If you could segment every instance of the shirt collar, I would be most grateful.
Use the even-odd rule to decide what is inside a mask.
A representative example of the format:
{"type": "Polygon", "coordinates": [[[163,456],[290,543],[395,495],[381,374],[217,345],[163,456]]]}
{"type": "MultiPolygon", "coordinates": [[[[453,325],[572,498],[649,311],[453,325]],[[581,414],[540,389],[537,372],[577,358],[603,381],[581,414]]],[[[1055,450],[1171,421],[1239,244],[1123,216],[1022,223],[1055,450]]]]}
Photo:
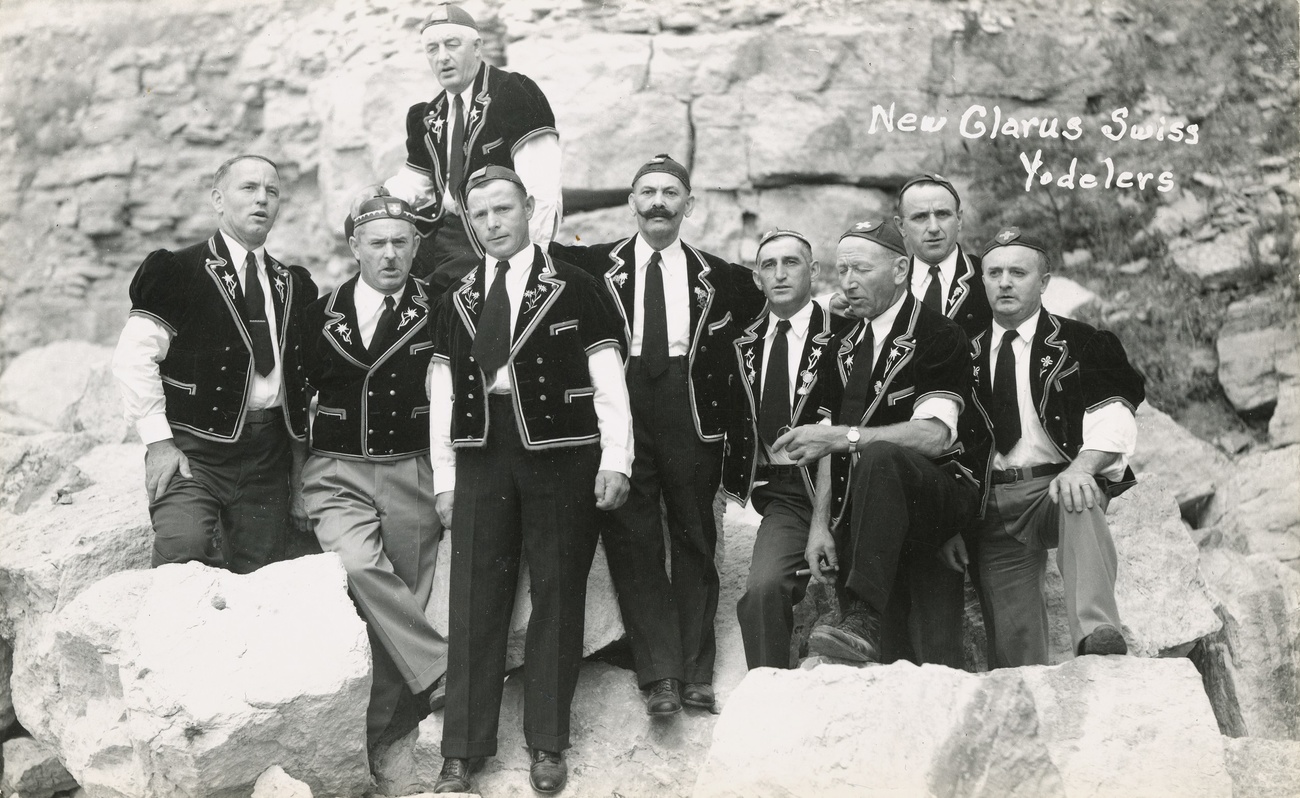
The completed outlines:
{"type": "MultiPolygon", "coordinates": [[[[1019,338],[1027,342],[1032,340],[1037,328],[1039,318],[1043,310],[1041,306],[1037,311],[1015,328],[1019,338]]],[[[1009,330],[994,319],[993,324],[993,338],[992,345],[1000,345],[1003,335],[1009,330]]]]}
{"type": "Polygon", "coordinates": [[[901,305],[909,294],[903,291],[898,300],[885,311],[870,322],[874,339],[874,343],[877,348],[882,346],[898,315],[901,305]]]}
{"type": "MultiPolygon", "coordinates": [[[[357,313],[358,320],[368,318],[374,315],[382,304],[386,295],[371,287],[362,277],[358,276],[356,287],[354,291],[354,307],[357,313]]],[[[396,307],[401,305],[407,286],[404,284],[396,293],[392,294],[396,307]]]]}
{"type": "MultiPolygon", "coordinates": [[[[651,256],[655,251],[639,232],[635,238],[634,251],[636,266],[639,270],[643,270],[648,263],[651,256]]],[[[680,237],[678,237],[661,251],[661,264],[668,266],[675,264],[679,256],[684,257],[680,237]]]]}
{"type": "MultiPolygon", "coordinates": [[[[800,337],[805,336],[811,320],[813,303],[812,299],[790,318],[791,332],[800,337]]],[[[768,325],[765,337],[770,339],[776,335],[776,328],[781,319],[769,310],[768,317],[768,325]]]]}
{"type": "MultiPolygon", "coordinates": [[[[955,276],[957,260],[960,252],[960,246],[956,246],[938,265],[939,270],[943,278],[951,283],[955,276]]],[[[929,275],[929,265],[922,260],[914,257],[914,267],[912,271],[912,281],[916,286],[929,275]]]]}
{"type": "MultiPolygon", "coordinates": [[[[231,263],[237,270],[242,271],[248,250],[243,247],[231,237],[219,230],[218,233],[225,243],[231,258],[231,263]]],[[[266,262],[264,245],[256,248],[253,251],[259,267],[264,267],[266,262]]]]}

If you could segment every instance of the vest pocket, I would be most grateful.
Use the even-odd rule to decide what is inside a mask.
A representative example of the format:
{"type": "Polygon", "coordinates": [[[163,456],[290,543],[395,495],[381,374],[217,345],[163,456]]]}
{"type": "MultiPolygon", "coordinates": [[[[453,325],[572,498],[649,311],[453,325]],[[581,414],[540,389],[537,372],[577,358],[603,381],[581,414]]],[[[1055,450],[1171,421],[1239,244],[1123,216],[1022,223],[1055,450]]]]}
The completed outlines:
{"type": "Polygon", "coordinates": [[[565,391],[565,402],[571,404],[576,399],[587,397],[592,397],[594,400],[595,387],[589,387],[587,388],[581,388],[569,389],[565,391]]]}
{"type": "Polygon", "coordinates": [[[318,405],[317,410],[317,416],[333,416],[341,421],[347,419],[347,413],[345,408],[334,408],[318,405]]]}
{"type": "Polygon", "coordinates": [[[197,392],[197,385],[194,383],[188,383],[169,377],[165,375],[161,375],[161,381],[166,385],[170,385],[186,392],[193,397],[197,392]]]}

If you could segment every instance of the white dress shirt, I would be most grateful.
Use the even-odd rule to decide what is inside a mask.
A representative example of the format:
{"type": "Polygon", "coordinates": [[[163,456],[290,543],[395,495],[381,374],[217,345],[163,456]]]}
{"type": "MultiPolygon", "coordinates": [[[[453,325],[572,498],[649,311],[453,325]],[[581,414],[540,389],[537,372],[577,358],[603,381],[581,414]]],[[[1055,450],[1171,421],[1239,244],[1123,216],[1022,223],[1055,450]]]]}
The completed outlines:
{"type": "MultiPolygon", "coordinates": [[[[962,406],[958,401],[948,396],[930,396],[915,404],[910,420],[917,420],[931,418],[941,422],[948,429],[948,436],[943,448],[948,449],[956,442],[958,419],[962,406]]],[[[873,356],[870,366],[873,373],[906,295],[905,293],[899,296],[898,300],[885,311],[870,322],[873,336],[873,356]]],[[[860,368],[859,364],[854,363],[854,369],[860,368]]]]}
{"type": "MultiPolygon", "coordinates": [[[[632,420],[621,355],[617,347],[609,346],[588,355],[588,370],[595,392],[593,400],[599,431],[601,451],[600,470],[615,471],[629,477],[633,453],[632,420]]],[[[454,398],[454,385],[449,364],[434,359],[429,370],[430,422],[430,438],[435,494],[455,490],[455,451],[451,441],[451,427],[454,398]]],[[[534,248],[530,246],[508,259],[511,265],[506,278],[507,294],[510,300],[510,326],[512,338],[534,258],[534,248]]],[[[513,392],[508,362],[486,381],[488,393],[508,394],[513,392]]],[[[488,259],[485,280],[489,291],[496,272],[496,259],[488,259]]]]}
{"type": "MultiPolygon", "coordinates": [[[[529,224],[531,240],[544,248],[553,240],[563,213],[561,185],[561,167],[562,153],[557,133],[545,132],[530,137],[518,145],[512,157],[514,170],[520,177],[535,202],[534,212],[529,224]]],[[[407,201],[414,208],[418,209],[432,202],[435,189],[433,177],[404,165],[400,171],[383,183],[391,194],[407,201]]],[[[444,187],[442,206],[449,213],[457,217],[462,215],[459,203],[453,194],[449,179],[444,187]]],[[[466,116],[473,103],[473,83],[460,93],[466,116]]],[[[450,164],[451,134],[449,129],[444,163],[450,164]]],[[[448,95],[449,117],[455,110],[454,95],[448,95]]],[[[461,118],[462,129],[468,134],[467,119],[461,118]]]]}
{"type": "MultiPolygon", "coordinates": [[[[1017,336],[1011,344],[1015,358],[1017,398],[1022,438],[1004,455],[995,451],[994,468],[1000,470],[1069,461],[1058,450],[1042,425],[1033,402],[1030,379],[1031,345],[1042,309],[1016,327],[1017,336]]],[[[1112,481],[1122,479],[1128,464],[1128,458],[1135,452],[1137,431],[1133,413],[1122,402],[1112,402],[1101,407],[1086,411],[1083,418],[1083,439],[1081,450],[1094,450],[1119,454],[1118,459],[1099,474],[1112,481]]],[[[991,386],[995,381],[997,358],[1006,329],[994,320],[987,367],[991,386]]]]}
{"type": "MultiPolygon", "coordinates": [[[[359,276],[353,298],[354,306],[357,316],[358,332],[361,338],[362,346],[369,349],[380,318],[384,309],[384,298],[391,295],[381,293],[369,285],[363,278],[359,276]]],[[[401,305],[405,292],[405,283],[398,291],[392,295],[396,307],[401,305]]]]}
{"type": "MultiPolygon", "coordinates": [[[[690,307],[694,299],[690,296],[686,257],[679,238],[660,251],[667,321],[668,352],[670,357],[688,356],[690,347],[690,307]]],[[[632,335],[630,346],[631,356],[641,356],[645,313],[644,297],[648,264],[654,249],[638,234],[634,243],[635,266],[636,270],[632,335]]]]}
{"type": "MultiPolygon", "coordinates": [[[[800,382],[799,367],[808,334],[812,314],[813,302],[809,301],[803,308],[798,311],[788,320],[791,326],[786,334],[788,343],[787,356],[787,370],[790,408],[793,414],[796,403],[796,390],[800,382]]],[[[765,333],[760,388],[765,390],[767,375],[767,369],[780,318],[769,311],[767,329],[765,333]]],[[[760,437],[760,443],[767,462],[774,465],[794,465],[794,460],[789,457],[784,450],[775,451],[760,437]]],[[[761,410],[762,400],[760,395],[758,404],[761,410]]]]}
{"type": "MultiPolygon", "coordinates": [[[[946,313],[948,306],[951,289],[955,276],[959,247],[954,247],[953,251],[938,264],[940,281],[941,306],[940,311],[946,313]]],[[[919,301],[923,301],[932,279],[929,264],[914,256],[911,274],[911,290],[914,297],[919,301]]]]}
{"type": "MultiPolygon", "coordinates": [[[[167,357],[172,336],[166,328],[151,317],[133,314],[127,320],[114,353],[112,369],[124,401],[125,415],[128,422],[134,424],[143,442],[147,444],[173,437],[166,415],[166,404],[159,364],[167,357]]],[[[263,291],[265,313],[273,343],[274,366],[266,376],[261,376],[253,368],[251,384],[244,405],[252,411],[282,405],[281,362],[278,325],[272,298],[272,287],[266,272],[264,246],[253,251],[258,263],[257,275],[263,291]]],[[[245,279],[244,263],[247,251],[230,237],[218,232],[227,248],[242,291],[245,279]]]]}

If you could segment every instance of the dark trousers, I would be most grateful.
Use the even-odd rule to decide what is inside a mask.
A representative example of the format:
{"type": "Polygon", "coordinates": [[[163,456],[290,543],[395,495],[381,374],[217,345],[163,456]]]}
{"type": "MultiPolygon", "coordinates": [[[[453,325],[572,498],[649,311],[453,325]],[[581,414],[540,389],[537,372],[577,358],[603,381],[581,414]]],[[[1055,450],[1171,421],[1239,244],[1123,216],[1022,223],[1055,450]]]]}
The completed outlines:
{"type": "Polygon", "coordinates": [[[628,360],[627,379],[633,419],[635,451],[629,498],[622,507],[611,513],[602,533],[624,624],[627,629],[640,685],[644,686],[661,678],[678,678],[689,682],[712,683],[716,648],[714,625],[719,593],[719,576],[714,562],[717,534],[712,505],[721,477],[722,442],[706,443],[698,439],[691,413],[686,358],[675,357],[663,374],[650,379],[638,358],[628,360]],[[661,499],[666,507],[671,559],[671,581],[666,573],[661,499]]]}
{"type": "Polygon", "coordinates": [[[426,280],[430,285],[434,296],[440,295],[451,285],[458,282],[477,265],[479,258],[469,239],[461,217],[448,214],[438,224],[433,233],[422,239],[412,264],[412,276],[426,280]]]}
{"type": "Polygon", "coordinates": [[[288,526],[290,491],[288,477],[292,460],[288,435],[280,408],[251,413],[237,442],[208,441],[178,428],[173,430],[174,443],[189,459],[192,477],[173,476],[162,495],[151,503],[150,512],[155,535],[152,566],[193,561],[239,573],[249,573],[283,557],[288,526]]]}
{"type": "Polygon", "coordinates": [[[905,548],[900,559],[893,590],[883,617],[881,647],[882,663],[905,660],[919,664],[930,663],[961,669],[965,664],[963,629],[965,574],[950,569],[941,562],[929,546],[905,548]]]}
{"type": "Polygon", "coordinates": [[[896,598],[904,557],[914,564],[907,595],[933,593],[934,598],[947,599],[946,607],[934,601],[913,602],[907,623],[923,629],[937,622],[936,629],[947,635],[955,635],[952,645],[959,651],[961,646],[962,593],[943,586],[933,592],[925,580],[940,573],[928,564],[943,568],[935,556],[939,547],[966,527],[978,501],[974,487],[958,480],[918,452],[889,443],[871,442],[862,451],[853,471],[851,519],[840,527],[837,543],[839,565],[848,590],[887,617],[891,598],[896,598]]]}
{"type": "Polygon", "coordinates": [[[522,554],[529,566],[532,609],[525,640],[525,740],[530,747],[559,752],[569,747],[570,709],[582,656],[586,584],[596,545],[598,517],[593,491],[600,453],[596,445],[529,451],[523,447],[509,396],[491,396],[487,446],[458,449],[452,540],[447,686],[442,752],[444,757],[467,758],[495,755],[509,629],[522,554]]]}
{"type": "Polygon", "coordinates": [[[794,467],[775,470],[767,484],[755,487],[750,498],[754,507],[763,517],[758,529],[745,592],[736,606],[748,668],[766,667],[787,668],[791,666],[790,646],[794,622],[792,609],[804,597],[809,577],[795,575],[798,570],[807,568],[804,556],[812,514],[812,506],[799,471],[794,467]]]}

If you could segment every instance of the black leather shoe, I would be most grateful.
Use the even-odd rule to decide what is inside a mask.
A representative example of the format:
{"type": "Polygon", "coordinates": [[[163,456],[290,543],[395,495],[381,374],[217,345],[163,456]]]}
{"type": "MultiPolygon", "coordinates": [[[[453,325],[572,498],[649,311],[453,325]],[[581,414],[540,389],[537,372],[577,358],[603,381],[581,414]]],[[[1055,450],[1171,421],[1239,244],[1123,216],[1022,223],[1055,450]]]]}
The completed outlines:
{"type": "Polygon", "coordinates": [[[821,625],[814,628],[808,639],[808,653],[831,658],[863,663],[878,662],[880,655],[880,617],[870,606],[860,601],[849,603],[840,622],[834,625],[821,625]]]}
{"type": "Polygon", "coordinates": [[[472,791],[470,776],[482,768],[484,761],[482,757],[471,759],[445,758],[438,780],[433,789],[433,793],[467,793],[472,791]]]}
{"type": "Polygon", "coordinates": [[[1127,645],[1121,633],[1113,627],[1108,625],[1102,625],[1097,628],[1080,642],[1080,655],[1127,655],[1127,645]]]}
{"type": "Polygon", "coordinates": [[[531,764],[530,769],[530,784],[536,792],[546,794],[556,793],[563,789],[567,780],[567,767],[562,753],[545,751],[538,749],[530,749],[531,764]]]}
{"type": "Polygon", "coordinates": [[[432,713],[440,710],[445,706],[446,696],[446,676],[444,672],[425,692],[429,708],[432,713]]]}
{"type": "Polygon", "coordinates": [[[648,715],[655,716],[666,716],[679,713],[682,708],[682,700],[678,679],[666,678],[652,683],[649,688],[646,707],[648,715]]]}
{"type": "Polygon", "coordinates": [[[705,683],[687,683],[684,688],[682,700],[685,705],[712,710],[715,703],[715,694],[711,684],[705,683]]]}

